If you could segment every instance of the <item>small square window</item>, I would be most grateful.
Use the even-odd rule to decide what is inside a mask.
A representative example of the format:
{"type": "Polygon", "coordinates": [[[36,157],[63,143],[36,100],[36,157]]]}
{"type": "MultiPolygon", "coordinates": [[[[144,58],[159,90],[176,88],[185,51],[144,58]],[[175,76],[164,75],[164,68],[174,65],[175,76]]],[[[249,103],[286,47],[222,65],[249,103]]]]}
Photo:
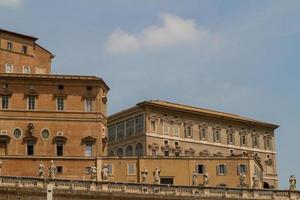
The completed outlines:
{"type": "Polygon", "coordinates": [[[201,164],[197,164],[196,167],[196,172],[199,174],[204,174],[205,172],[205,165],[201,164]]]}
{"type": "Polygon", "coordinates": [[[219,164],[221,165],[217,165],[217,175],[226,175],[227,173],[227,166],[223,164],[219,164]]]}
{"type": "Polygon", "coordinates": [[[127,166],[127,175],[136,175],[136,164],[134,163],[129,163],[127,166]]]}
{"type": "Polygon", "coordinates": [[[165,146],[169,144],[168,140],[164,140],[164,144],[165,146]]]}
{"type": "Polygon", "coordinates": [[[30,67],[28,66],[23,66],[23,73],[26,74],[30,74],[30,67]]]}
{"type": "Polygon", "coordinates": [[[57,173],[63,173],[63,166],[57,166],[57,173]]]}
{"type": "Polygon", "coordinates": [[[13,65],[11,64],[6,64],[5,67],[5,72],[8,73],[12,73],[13,71],[13,65]]]}
{"type": "Polygon", "coordinates": [[[63,90],[64,89],[64,85],[58,85],[58,89],[61,90],[63,90]]]}
{"type": "Polygon", "coordinates": [[[92,87],[90,86],[88,86],[86,87],[87,91],[91,91],[92,89],[92,87]]]}

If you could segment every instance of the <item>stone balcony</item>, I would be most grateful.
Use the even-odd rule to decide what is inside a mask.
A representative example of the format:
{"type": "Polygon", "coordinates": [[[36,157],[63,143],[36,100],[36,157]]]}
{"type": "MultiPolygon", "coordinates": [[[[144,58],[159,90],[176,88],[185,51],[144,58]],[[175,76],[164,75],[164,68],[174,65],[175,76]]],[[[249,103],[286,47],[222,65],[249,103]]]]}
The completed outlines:
{"type": "MultiPolygon", "coordinates": [[[[111,199],[113,194],[114,199],[130,199],[134,196],[137,199],[219,199],[262,199],[285,200],[290,199],[295,200],[300,199],[300,191],[278,190],[271,190],[240,188],[203,187],[191,186],[158,185],[149,184],[131,183],[109,182],[86,181],[80,180],[52,179],[54,180],[29,177],[0,176],[0,196],[6,195],[4,191],[8,192],[9,190],[18,191],[19,196],[22,192],[22,200],[26,195],[33,200],[41,198],[34,198],[33,192],[39,192],[39,197],[44,195],[45,198],[50,185],[53,190],[54,199],[75,199],[71,196],[77,194],[77,199],[81,199],[80,196],[84,199],[95,199],[98,195],[102,199],[111,199]]],[[[10,197],[6,199],[12,199],[11,195],[10,197]]]]}

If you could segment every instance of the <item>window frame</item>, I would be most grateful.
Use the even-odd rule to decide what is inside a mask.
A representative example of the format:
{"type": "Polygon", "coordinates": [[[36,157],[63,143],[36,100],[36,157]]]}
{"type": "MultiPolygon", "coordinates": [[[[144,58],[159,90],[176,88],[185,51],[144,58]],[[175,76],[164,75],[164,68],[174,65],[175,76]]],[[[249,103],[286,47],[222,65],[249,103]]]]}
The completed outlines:
{"type": "Polygon", "coordinates": [[[185,126],[184,130],[185,134],[185,137],[188,138],[192,138],[193,136],[193,126],[191,125],[187,125],[189,126],[185,126]],[[189,134],[190,135],[187,134],[188,132],[189,134]]]}
{"type": "Polygon", "coordinates": [[[92,157],[93,155],[93,142],[89,141],[87,141],[86,143],[85,141],[84,148],[84,155],[87,157],[92,157]]]}
{"type": "Polygon", "coordinates": [[[217,176],[226,176],[228,172],[227,167],[227,165],[225,164],[218,164],[217,167],[217,176]],[[224,166],[223,170],[222,171],[221,173],[221,165],[223,167],[224,166]]]}
{"type": "Polygon", "coordinates": [[[55,147],[56,155],[57,157],[61,157],[64,156],[64,143],[62,142],[56,142],[55,147]],[[58,154],[60,151],[58,151],[58,147],[61,146],[62,150],[61,151],[62,152],[61,155],[58,154]]]}
{"type": "Polygon", "coordinates": [[[94,98],[88,97],[86,98],[85,99],[85,112],[93,112],[94,107],[93,104],[94,100],[92,99],[94,98]]]}
{"type": "Polygon", "coordinates": [[[32,95],[28,95],[27,98],[27,109],[30,110],[36,110],[37,104],[36,98],[37,100],[36,96],[32,95]],[[35,100],[33,101],[31,102],[31,100],[35,100]],[[33,102],[33,105],[32,103],[33,102]]]}
{"type": "Polygon", "coordinates": [[[56,98],[56,110],[59,111],[64,111],[65,109],[65,101],[64,97],[58,96],[56,98]]]}
{"type": "Polygon", "coordinates": [[[196,169],[195,170],[198,175],[203,175],[206,171],[206,166],[202,163],[197,163],[195,167],[196,169]],[[199,173],[199,166],[202,166],[202,173],[199,173]]]}
{"type": "Polygon", "coordinates": [[[29,66],[23,66],[23,74],[30,74],[31,72],[31,67],[29,66]],[[28,70],[28,72],[25,72],[26,67],[28,70]]]}
{"type": "Polygon", "coordinates": [[[8,110],[9,108],[9,104],[10,96],[6,95],[2,95],[1,98],[1,109],[4,110],[8,110]]]}
{"type": "Polygon", "coordinates": [[[7,41],[7,50],[9,51],[13,51],[13,42],[9,41],[7,41]]]}
{"type": "Polygon", "coordinates": [[[130,176],[135,176],[137,174],[136,163],[127,163],[127,175],[130,176]],[[133,170],[133,172],[130,171],[133,170]],[[134,168],[131,168],[132,167],[134,168]]]}
{"type": "Polygon", "coordinates": [[[35,143],[32,141],[28,141],[26,144],[26,155],[29,156],[34,156],[35,152],[35,143]],[[32,154],[29,154],[29,146],[33,147],[32,148],[32,154]]]}
{"type": "Polygon", "coordinates": [[[12,134],[15,140],[20,140],[22,138],[23,134],[23,132],[21,128],[17,127],[16,126],[13,130],[12,134]],[[15,137],[15,131],[18,129],[20,132],[20,137],[19,138],[15,137]]]}
{"type": "Polygon", "coordinates": [[[7,63],[5,65],[5,73],[13,73],[14,69],[13,71],[14,65],[13,64],[7,63]],[[10,70],[8,70],[9,68],[10,66],[10,70]]]}

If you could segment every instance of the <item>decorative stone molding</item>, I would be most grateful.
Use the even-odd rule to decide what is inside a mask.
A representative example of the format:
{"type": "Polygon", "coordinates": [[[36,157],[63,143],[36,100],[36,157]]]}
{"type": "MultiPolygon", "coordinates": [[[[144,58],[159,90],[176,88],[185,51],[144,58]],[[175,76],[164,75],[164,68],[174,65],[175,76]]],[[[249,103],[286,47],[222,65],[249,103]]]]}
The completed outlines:
{"type": "Polygon", "coordinates": [[[67,141],[67,138],[64,136],[55,136],[53,139],[53,143],[62,142],[64,145],[67,141]]]}
{"type": "Polygon", "coordinates": [[[222,157],[223,156],[222,152],[219,152],[212,154],[217,157],[222,157]]]}
{"type": "Polygon", "coordinates": [[[0,95],[5,96],[11,96],[12,94],[11,90],[8,88],[2,88],[2,91],[1,89],[0,95]]]}
{"type": "Polygon", "coordinates": [[[11,137],[7,135],[0,135],[0,142],[2,142],[9,143],[11,139],[11,137]]]}
{"type": "Polygon", "coordinates": [[[193,122],[190,120],[188,120],[184,122],[184,125],[187,126],[193,126],[193,122]]]}
{"type": "Polygon", "coordinates": [[[83,138],[82,137],[81,143],[82,141],[82,144],[89,142],[92,142],[94,145],[97,139],[91,136],[87,136],[83,138]]]}
{"type": "Polygon", "coordinates": [[[199,152],[199,156],[209,156],[210,154],[211,153],[207,150],[203,150],[199,152]]]}

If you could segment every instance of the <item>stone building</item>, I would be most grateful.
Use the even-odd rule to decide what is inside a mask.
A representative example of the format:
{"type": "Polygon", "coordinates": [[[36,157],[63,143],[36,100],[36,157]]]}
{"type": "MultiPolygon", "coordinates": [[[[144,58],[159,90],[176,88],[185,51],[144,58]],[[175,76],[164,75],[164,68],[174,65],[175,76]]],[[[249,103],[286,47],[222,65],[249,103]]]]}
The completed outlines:
{"type": "Polygon", "coordinates": [[[55,164],[55,172],[57,178],[93,180],[91,169],[97,167],[96,180],[104,180],[100,171],[107,167],[109,181],[122,182],[142,182],[141,172],[145,169],[149,170],[148,182],[152,183],[154,178],[151,173],[158,167],[161,171],[158,182],[165,184],[187,185],[204,184],[204,178],[207,172],[210,179],[209,186],[218,186],[239,187],[241,174],[245,174],[244,180],[247,187],[252,187],[255,176],[259,187],[277,187],[276,158],[274,131],[278,126],[245,118],[239,116],[161,101],[149,101],[140,103],[134,107],[110,116],[108,122],[107,113],[107,95],[109,88],[102,79],[94,76],[66,75],[59,75],[51,74],[51,62],[53,54],[36,43],[35,37],[0,29],[0,176],[24,176],[37,177],[40,160],[44,163],[45,177],[50,170],[50,165],[55,164]],[[107,132],[107,122],[110,126],[107,132]]]}
{"type": "Polygon", "coordinates": [[[278,187],[278,181],[276,163],[276,153],[274,131],[279,126],[272,124],[250,119],[232,114],[215,111],[178,104],[157,100],[152,100],[139,103],[135,106],[112,115],[108,119],[108,154],[111,156],[142,156],[167,157],[178,157],[178,159],[184,156],[190,157],[217,156],[229,156],[242,155],[247,156],[252,155],[256,157],[262,165],[264,173],[263,178],[265,188],[278,187]]]}

